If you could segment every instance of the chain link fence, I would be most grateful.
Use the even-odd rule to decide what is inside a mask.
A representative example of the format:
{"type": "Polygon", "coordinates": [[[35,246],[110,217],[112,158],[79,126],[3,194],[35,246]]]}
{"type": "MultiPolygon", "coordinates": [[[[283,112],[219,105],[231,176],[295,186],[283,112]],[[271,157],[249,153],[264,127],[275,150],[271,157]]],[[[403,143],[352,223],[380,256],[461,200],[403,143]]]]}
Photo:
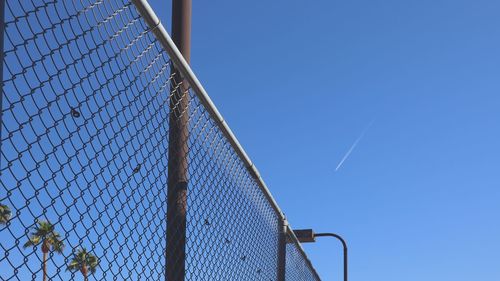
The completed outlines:
{"type": "Polygon", "coordinates": [[[283,228],[284,218],[262,181],[235,139],[224,126],[215,108],[194,81],[189,68],[178,62],[182,59],[161,41],[157,33],[164,27],[141,15],[140,1],[110,0],[6,0],[4,4],[4,45],[0,140],[0,280],[283,280],[320,280],[289,227],[283,228]]]}
{"type": "Polygon", "coordinates": [[[299,243],[293,236],[291,233],[287,233],[286,254],[286,259],[285,280],[321,280],[317,273],[314,269],[310,261],[305,257],[303,252],[299,243]]]}

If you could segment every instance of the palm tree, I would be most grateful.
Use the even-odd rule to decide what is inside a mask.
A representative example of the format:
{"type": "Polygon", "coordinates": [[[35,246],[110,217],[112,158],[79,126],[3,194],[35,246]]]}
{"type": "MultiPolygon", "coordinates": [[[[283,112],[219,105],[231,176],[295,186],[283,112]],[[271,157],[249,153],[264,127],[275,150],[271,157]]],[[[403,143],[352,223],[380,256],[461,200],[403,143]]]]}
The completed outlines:
{"type": "Polygon", "coordinates": [[[5,224],[10,220],[11,216],[11,212],[10,208],[6,205],[0,204],[0,224],[5,224]]]}
{"type": "Polygon", "coordinates": [[[30,236],[28,241],[24,244],[24,248],[35,246],[41,244],[41,248],[43,255],[43,281],[47,281],[47,269],[46,265],[48,253],[51,250],[57,253],[62,253],[64,248],[64,244],[61,240],[60,234],[55,231],[53,226],[50,222],[46,221],[39,221],[37,226],[35,226],[30,236]]]}
{"type": "Polygon", "coordinates": [[[80,271],[84,277],[84,280],[87,281],[88,279],[88,273],[95,273],[96,269],[99,264],[99,260],[96,256],[89,252],[84,248],[80,248],[82,249],[78,249],[70,263],[68,265],[67,270],[74,272],[76,271],[80,271]]]}

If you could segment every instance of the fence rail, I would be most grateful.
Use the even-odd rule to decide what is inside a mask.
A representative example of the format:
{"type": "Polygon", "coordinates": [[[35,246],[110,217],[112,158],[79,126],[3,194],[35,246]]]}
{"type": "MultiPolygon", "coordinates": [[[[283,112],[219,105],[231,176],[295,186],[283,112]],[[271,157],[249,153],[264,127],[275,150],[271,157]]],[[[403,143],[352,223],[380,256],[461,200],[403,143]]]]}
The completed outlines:
{"type": "Polygon", "coordinates": [[[0,280],[315,280],[319,278],[258,172],[146,1],[138,0],[6,0],[4,13],[3,38],[4,45],[0,140],[0,280]],[[175,166],[186,174],[185,185],[177,185],[184,195],[174,199],[167,189],[173,167],[170,163],[178,160],[180,154],[186,156],[186,164],[175,166]],[[182,203],[187,207],[172,215],[167,216],[172,205],[182,203]],[[182,136],[171,135],[174,126],[185,126],[182,136]],[[172,255],[168,249],[181,247],[185,255],[172,255]],[[183,142],[178,151],[171,152],[173,140],[183,142]],[[185,234],[185,242],[171,233],[185,234]],[[182,277],[178,274],[175,268],[182,268],[182,277]]]}

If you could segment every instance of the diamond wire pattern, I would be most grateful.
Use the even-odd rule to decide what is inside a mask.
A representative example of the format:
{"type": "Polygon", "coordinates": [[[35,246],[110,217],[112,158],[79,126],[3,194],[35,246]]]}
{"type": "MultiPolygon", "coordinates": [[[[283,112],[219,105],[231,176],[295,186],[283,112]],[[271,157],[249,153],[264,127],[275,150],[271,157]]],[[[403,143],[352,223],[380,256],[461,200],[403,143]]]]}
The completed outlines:
{"type": "Polygon", "coordinates": [[[308,260],[301,251],[299,245],[289,236],[287,240],[286,251],[286,263],[285,280],[296,281],[321,280],[312,266],[308,260]]]}
{"type": "MultiPolygon", "coordinates": [[[[41,244],[24,247],[35,227],[42,222],[50,222],[64,246],[60,254],[49,249],[46,262],[48,280],[82,280],[82,270],[70,271],[68,267],[78,249],[84,248],[98,259],[95,271],[89,274],[89,280],[165,280],[167,236],[167,184],[170,115],[175,114],[176,119],[188,113],[186,136],[188,164],[186,168],[188,183],[186,221],[186,280],[276,280],[278,275],[278,215],[196,94],[189,90],[182,98],[189,101],[188,109],[178,113],[171,109],[170,100],[182,87],[170,58],[150,31],[131,2],[124,0],[6,0],[5,5],[4,62],[4,80],[1,111],[0,204],[10,209],[12,213],[5,223],[0,223],[0,280],[41,280],[43,275],[43,248],[41,244]]],[[[287,252],[287,271],[290,261],[302,267],[304,259],[287,252]]],[[[286,280],[313,280],[294,277],[286,280]]]]}
{"type": "Polygon", "coordinates": [[[277,280],[277,271],[278,216],[241,161],[194,94],[190,94],[190,119],[190,188],[188,198],[188,216],[187,269],[189,280],[277,280]],[[200,276],[199,270],[204,271],[200,276]]]}

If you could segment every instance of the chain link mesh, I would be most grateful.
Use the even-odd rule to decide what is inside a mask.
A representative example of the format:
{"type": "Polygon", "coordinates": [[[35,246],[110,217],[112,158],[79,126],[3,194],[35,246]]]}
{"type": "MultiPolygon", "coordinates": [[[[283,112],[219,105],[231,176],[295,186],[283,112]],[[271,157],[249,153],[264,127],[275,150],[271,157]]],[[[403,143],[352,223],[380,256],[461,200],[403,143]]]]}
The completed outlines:
{"type": "MultiPolygon", "coordinates": [[[[77,0],[6,0],[5,7],[4,54],[1,116],[0,199],[0,280],[61,280],[180,280],[278,280],[280,272],[278,265],[278,249],[280,217],[201,101],[180,77],[169,57],[140,16],[131,2],[122,0],[91,1],[77,0]],[[167,275],[177,267],[182,268],[182,276],[167,275]],[[173,210],[171,205],[184,204],[185,208],[173,210]],[[170,254],[180,249],[185,256],[170,254]],[[184,175],[172,182],[175,173],[184,175]],[[172,135],[173,127],[180,136],[172,135]],[[185,182],[184,189],[178,182],[185,182]]],[[[286,245],[286,280],[317,280],[314,270],[292,241],[286,245]]]]}
{"type": "Polygon", "coordinates": [[[298,242],[293,239],[292,235],[288,234],[287,240],[286,251],[286,262],[285,279],[291,281],[295,281],[320,280],[320,278],[303,252],[298,242]]]}

